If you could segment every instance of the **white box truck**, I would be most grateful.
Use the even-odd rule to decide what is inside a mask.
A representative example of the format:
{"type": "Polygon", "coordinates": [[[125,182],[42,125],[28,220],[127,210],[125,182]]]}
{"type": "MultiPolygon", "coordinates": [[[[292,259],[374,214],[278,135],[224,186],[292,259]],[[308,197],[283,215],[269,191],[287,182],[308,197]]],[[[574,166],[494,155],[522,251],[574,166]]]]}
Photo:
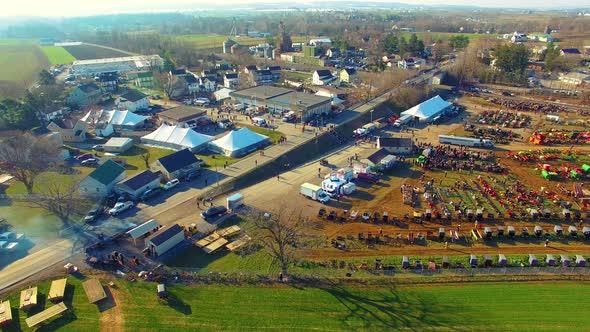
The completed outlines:
{"type": "Polygon", "coordinates": [[[313,184],[307,183],[305,183],[301,185],[300,189],[300,193],[305,196],[313,200],[318,201],[324,204],[328,202],[331,198],[325,193],[321,187],[313,184]]]}
{"type": "Polygon", "coordinates": [[[404,114],[406,115],[403,115],[398,119],[395,121],[393,125],[397,127],[400,127],[407,124],[408,123],[412,120],[413,116],[409,114],[404,114]]]}

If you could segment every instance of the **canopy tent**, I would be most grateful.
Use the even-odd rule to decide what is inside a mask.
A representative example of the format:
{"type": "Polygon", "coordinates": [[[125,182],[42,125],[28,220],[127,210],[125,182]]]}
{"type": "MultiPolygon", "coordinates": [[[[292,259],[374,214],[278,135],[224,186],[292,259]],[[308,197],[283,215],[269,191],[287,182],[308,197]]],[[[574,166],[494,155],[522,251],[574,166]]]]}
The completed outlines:
{"type": "Polygon", "coordinates": [[[181,150],[187,148],[192,152],[196,152],[201,150],[207,146],[205,145],[215,137],[212,136],[201,134],[189,128],[184,128],[177,126],[171,126],[163,124],[157,129],[151,133],[142,137],[141,140],[144,143],[177,150],[181,150]]]}
{"type": "Polygon", "coordinates": [[[254,132],[245,127],[238,130],[232,131],[220,138],[209,143],[210,150],[212,150],[230,157],[239,157],[245,155],[271,143],[268,137],[254,132]]]}
{"type": "Polygon", "coordinates": [[[147,116],[142,116],[134,113],[130,111],[113,110],[109,111],[103,110],[90,110],[85,116],[80,119],[88,124],[95,125],[101,123],[110,124],[114,126],[125,127],[136,127],[144,123],[148,118],[147,116]]]}
{"type": "Polygon", "coordinates": [[[452,105],[452,104],[444,100],[438,95],[417,105],[401,113],[401,116],[406,115],[410,115],[419,118],[420,121],[427,121],[441,114],[448,108],[452,105]]]}

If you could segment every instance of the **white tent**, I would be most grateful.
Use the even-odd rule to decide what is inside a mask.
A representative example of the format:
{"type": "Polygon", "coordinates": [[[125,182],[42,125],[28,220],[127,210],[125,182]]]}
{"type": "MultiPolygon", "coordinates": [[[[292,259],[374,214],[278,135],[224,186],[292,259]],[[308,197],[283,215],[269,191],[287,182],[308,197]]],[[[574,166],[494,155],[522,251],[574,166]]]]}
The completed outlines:
{"type": "Polygon", "coordinates": [[[149,118],[146,116],[141,116],[130,111],[110,110],[112,111],[98,110],[90,110],[85,116],[80,119],[88,124],[95,125],[99,123],[110,124],[116,127],[120,127],[125,128],[132,129],[141,125],[149,118]]]}
{"type": "Polygon", "coordinates": [[[197,152],[207,146],[205,145],[215,137],[212,136],[201,134],[189,128],[184,128],[177,126],[171,126],[163,124],[153,132],[141,138],[141,141],[146,144],[149,144],[177,150],[181,150],[187,148],[193,152],[197,152]]]}
{"type": "Polygon", "coordinates": [[[422,121],[427,121],[442,113],[445,110],[452,104],[444,100],[438,95],[413,107],[401,113],[401,115],[410,115],[414,117],[418,117],[422,121]]]}
{"type": "Polygon", "coordinates": [[[269,138],[268,137],[254,132],[245,127],[238,130],[230,132],[224,136],[210,143],[211,150],[233,157],[237,157],[242,156],[254,151],[263,146],[270,144],[269,138]]]}

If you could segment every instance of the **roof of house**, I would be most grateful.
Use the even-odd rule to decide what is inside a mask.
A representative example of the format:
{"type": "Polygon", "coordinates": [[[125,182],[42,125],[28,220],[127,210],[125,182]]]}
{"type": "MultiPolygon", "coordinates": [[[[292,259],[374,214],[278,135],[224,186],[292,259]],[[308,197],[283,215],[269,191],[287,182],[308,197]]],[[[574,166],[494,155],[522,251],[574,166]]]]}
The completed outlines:
{"type": "Polygon", "coordinates": [[[404,62],[409,63],[413,63],[415,62],[413,58],[407,58],[403,60],[404,62]]]}
{"type": "Polygon", "coordinates": [[[103,144],[103,146],[108,147],[120,147],[124,146],[130,142],[134,142],[133,141],[131,138],[123,137],[112,137],[114,138],[110,138],[107,142],[103,144]]]}
{"type": "Polygon", "coordinates": [[[132,190],[136,190],[146,185],[159,178],[159,174],[150,171],[150,170],[146,170],[133,176],[119,182],[118,184],[128,187],[132,190]]]}
{"type": "Polygon", "coordinates": [[[380,137],[378,138],[380,147],[413,147],[412,138],[393,137],[380,137]]]}
{"type": "Polygon", "coordinates": [[[137,75],[138,78],[152,78],[153,76],[152,72],[138,72],[137,75]]]}
{"type": "Polygon", "coordinates": [[[284,88],[271,86],[257,86],[235,91],[230,93],[230,96],[234,97],[260,100],[261,101],[276,103],[305,108],[306,108],[332,101],[330,97],[317,96],[315,95],[284,88]]]}
{"type": "Polygon", "coordinates": [[[97,77],[99,77],[99,81],[103,82],[107,82],[116,81],[118,78],[118,76],[116,72],[105,72],[107,73],[102,73],[97,77]]]}
{"type": "Polygon", "coordinates": [[[186,70],[184,69],[174,69],[170,71],[171,74],[175,76],[184,75],[186,74],[186,70]]]}
{"type": "Polygon", "coordinates": [[[257,70],[257,66],[255,65],[248,65],[247,64],[246,69],[250,71],[251,70],[257,70]]]}
{"type": "Polygon", "coordinates": [[[268,68],[267,69],[271,71],[278,71],[276,70],[280,71],[281,70],[281,66],[275,65],[273,66],[268,66],[268,68]]]}
{"type": "Polygon", "coordinates": [[[89,174],[88,176],[94,179],[100,183],[104,185],[108,185],[112,183],[121,173],[125,172],[125,168],[117,163],[109,159],[89,174]]]}
{"type": "Polygon", "coordinates": [[[236,73],[226,73],[225,76],[225,78],[230,79],[236,79],[238,78],[238,74],[236,73]]]}
{"type": "Polygon", "coordinates": [[[178,151],[166,156],[159,159],[158,160],[162,166],[170,173],[191,165],[196,163],[200,163],[200,160],[188,149],[185,149],[178,151]]]}
{"type": "Polygon", "coordinates": [[[353,75],[357,73],[356,69],[350,68],[345,68],[343,71],[347,73],[349,75],[353,75]]]}
{"type": "Polygon", "coordinates": [[[147,95],[137,90],[131,89],[130,89],[119,97],[122,99],[124,99],[131,102],[136,102],[147,97],[147,95]]]}
{"type": "Polygon", "coordinates": [[[87,83],[78,86],[78,89],[84,92],[85,93],[91,93],[101,89],[94,83],[87,83]]]}
{"type": "Polygon", "coordinates": [[[266,70],[264,69],[262,70],[258,70],[254,71],[254,73],[260,76],[267,75],[267,76],[272,75],[272,72],[270,70],[266,70]]]}
{"type": "Polygon", "coordinates": [[[152,243],[157,246],[158,246],[164,243],[174,236],[181,232],[183,232],[183,229],[177,224],[175,224],[153,235],[149,240],[152,243]]]}
{"type": "Polygon", "coordinates": [[[316,74],[317,73],[319,77],[332,77],[332,74],[330,70],[316,70],[316,74]]]}
{"type": "Polygon", "coordinates": [[[160,117],[171,119],[176,121],[181,122],[198,117],[205,116],[208,110],[199,108],[180,105],[182,106],[172,108],[158,114],[159,118],[160,117]]]}
{"type": "Polygon", "coordinates": [[[581,54],[580,50],[576,48],[564,48],[560,50],[565,54],[581,54]]]}
{"type": "Polygon", "coordinates": [[[390,154],[390,152],[383,148],[378,150],[366,158],[374,164],[378,164],[384,157],[390,154]]]}
{"type": "Polygon", "coordinates": [[[184,80],[188,83],[186,84],[193,84],[197,83],[197,78],[195,76],[191,75],[188,75],[184,76],[184,80]]]}

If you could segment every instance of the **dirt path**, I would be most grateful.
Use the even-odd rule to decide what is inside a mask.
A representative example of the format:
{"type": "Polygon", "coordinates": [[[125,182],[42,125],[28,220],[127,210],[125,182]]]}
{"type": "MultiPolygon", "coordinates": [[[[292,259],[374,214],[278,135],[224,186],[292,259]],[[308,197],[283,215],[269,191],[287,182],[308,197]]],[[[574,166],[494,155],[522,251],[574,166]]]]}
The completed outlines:
{"type": "Polygon", "coordinates": [[[108,285],[106,289],[108,297],[103,306],[101,304],[100,329],[101,332],[118,332],[125,331],[124,326],[124,318],[123,311],[121,307],[121,303],[118,299],[122,296],[122,292],[118,289],[114,287],[108,287],[108,285]]]}

